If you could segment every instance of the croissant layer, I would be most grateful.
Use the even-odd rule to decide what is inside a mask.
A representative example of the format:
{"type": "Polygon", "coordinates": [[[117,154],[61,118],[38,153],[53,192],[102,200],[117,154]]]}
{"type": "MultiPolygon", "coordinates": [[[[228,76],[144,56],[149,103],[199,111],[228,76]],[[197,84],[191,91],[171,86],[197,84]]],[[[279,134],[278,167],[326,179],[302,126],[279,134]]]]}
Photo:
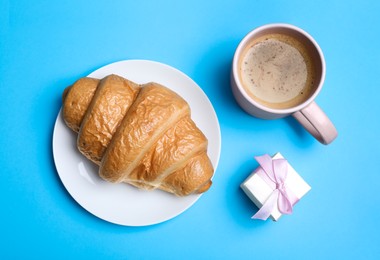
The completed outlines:
{"type": "Polygon", "coordinates": [[[136,97],[140,87],[136,84],[130,81],[115,75],[110,75],[101,80],[97,88],[81,124],[77,141],[78,149],[89,159],[98,164],[99,164],[108,145],[126,113],[136,97]]]}

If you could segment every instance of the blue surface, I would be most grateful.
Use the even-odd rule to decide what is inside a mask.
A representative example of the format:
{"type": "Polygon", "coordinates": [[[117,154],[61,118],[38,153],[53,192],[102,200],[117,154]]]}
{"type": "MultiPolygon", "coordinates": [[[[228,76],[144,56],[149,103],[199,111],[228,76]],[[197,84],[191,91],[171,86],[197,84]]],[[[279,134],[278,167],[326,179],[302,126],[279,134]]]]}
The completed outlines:
{"type": "Polygon", "coordinates": [[[55,257],[121,258],[190,259],[282,258],[289,259],[374,259],[380,256],[380,200],[379,191],[380,175],[379,120],[380,106],[379,77],[380,1],[251,1],[117,1],[14,1],[0,0],[0,145],[1,149],[0,214],[0,258],[55,257]],[[186,212],[167,222],[149,227],[135,228],[119,226],[102,221],[83,210],[68,194],[59,180],[53,161],[51,143],[54,122],[61,105],[61,93],[67,85],[98,68],[114,61],[137,58],[159,61],[178,68],[197,82],[209,97],[214,106],[220,121],[222,136],[222,149],[220,161],[211,190],[186,212]],[[327,65],[325,87],[316,100],[335,123],[340,135],[333,144],[325,147],[316,141],[291,118],[273,121],[255,119],[242,111],[235,103],[229,85],[229,72],[234,51],[243,36],[257,26],[275,22],[287,22],[303,28],[317,40],[324,52],[327,65]],[[240,184],[257,165],[252,156],[272,153],[281,152],[313,188],[296,206],[293,215],[283,217],[278,223],[255,221],[250,219],[257,209],[239,188],[240,184]]]}

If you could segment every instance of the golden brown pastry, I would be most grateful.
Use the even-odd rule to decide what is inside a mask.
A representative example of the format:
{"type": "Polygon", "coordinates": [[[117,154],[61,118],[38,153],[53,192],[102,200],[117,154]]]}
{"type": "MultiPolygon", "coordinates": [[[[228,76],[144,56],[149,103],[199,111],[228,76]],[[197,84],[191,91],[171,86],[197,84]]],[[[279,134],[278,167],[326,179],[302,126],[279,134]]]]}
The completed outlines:
{"type": "Polygon", "coordinates": [[[99,165],[106,149],[112,137],[138,93],[140,87],[136,84],[124,78],[114,75],[110,75],[101,80],[98,86],[85,115],[81,123],[77,143],[78,149],[89,159],[99,165]]]}
{"type": "Polygon", "coordinates": [[[140,86],[124,78],[114,75],[110,75],[101,80],[82,78],[70,87],[66,89],[63,95],[63,114],[66,124],[75,131],[79,132],[77,145],[80,151],[88,158],[100,166],[99,175],[107,181],[116,183],[125,182],[140,188],[149,190],[158,188],[175,194],[179,196],[183,196],[193,193],[201,193],[207,191],[211,185],[211,178],[213,174],[213,167],[207,155],[207,139],[191,119],[189,105],[179,95],[165,87],[156,83],[150,83],[140,86]]]}
{"type": "Polygon", "coordinates": [[[85,114],[94,94],[98,84],[100,80],[86,77],[78,80],[71,86],[65,89],[62,97],[63,99],[63,117],[66,123],[73,131],[78,132],[82,121],[85,114]]]}

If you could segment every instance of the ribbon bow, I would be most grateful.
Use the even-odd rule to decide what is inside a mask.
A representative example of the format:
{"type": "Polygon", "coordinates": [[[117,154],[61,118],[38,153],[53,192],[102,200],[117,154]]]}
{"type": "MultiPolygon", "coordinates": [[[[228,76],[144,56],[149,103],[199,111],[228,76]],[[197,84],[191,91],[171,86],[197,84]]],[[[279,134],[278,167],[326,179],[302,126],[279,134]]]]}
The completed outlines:
{"type": "Polygon", "coordinates": [[[298,202],[299,199],[292,193],[287,190],[284,182],[287,178],[288,166],[287,160],[283,159],[273,159],[268,155],[255,157],[261,167],[260,166],[256,173],[265,181],[266,181],[268,185],[272,187],[273,191],[260,209],[252,218],[257,219],[266,220],[270,215],[277,203],[278,210],[283,214],[291,214],[292,212],[293,205],[298,202]]]}

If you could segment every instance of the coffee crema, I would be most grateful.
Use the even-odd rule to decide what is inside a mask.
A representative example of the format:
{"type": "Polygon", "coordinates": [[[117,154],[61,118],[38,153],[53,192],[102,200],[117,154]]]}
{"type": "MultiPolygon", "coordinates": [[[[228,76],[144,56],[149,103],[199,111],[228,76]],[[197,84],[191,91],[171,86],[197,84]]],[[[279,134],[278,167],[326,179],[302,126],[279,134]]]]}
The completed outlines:
{"type": "Polygon", "coordinates": [[[276,33],[277,34],[269,34],[253,39],[243,51],[239,61],[239,73],[240,79],[245,90],[251,98],[265,106],[276,109],[284,109],[294,107],[304,102],[313,94],[315,87],[315,69],[306,47],[296,39],[290,36],[276,33]]]}

